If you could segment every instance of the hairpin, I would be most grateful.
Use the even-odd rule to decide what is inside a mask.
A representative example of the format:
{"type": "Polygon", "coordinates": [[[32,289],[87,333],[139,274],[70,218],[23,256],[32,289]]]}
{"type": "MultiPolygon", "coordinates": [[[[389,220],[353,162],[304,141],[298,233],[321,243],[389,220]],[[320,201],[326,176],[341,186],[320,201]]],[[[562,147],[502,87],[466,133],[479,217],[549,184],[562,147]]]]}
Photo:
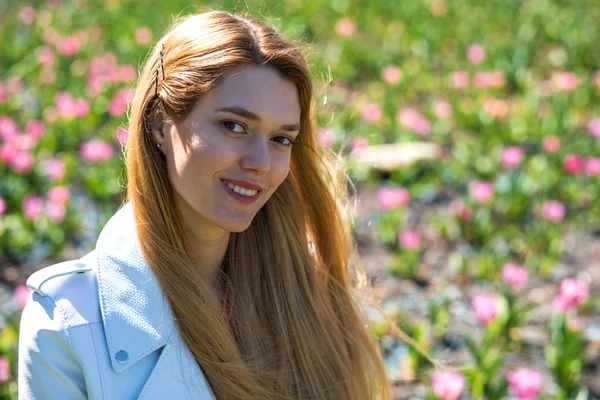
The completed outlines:
{"type": "MultiPolygon", "coordinates": [[[[163,59],[164,53],[164,43],[163,41],[162,46],[160,53],[160,65],[162,72],[162,77],[163,81],[165,80],[164,65],[163,59]]],[[[158,94],[158,69],[156,70],[155,85],[155,96],[159,95],[158,94]]]]}

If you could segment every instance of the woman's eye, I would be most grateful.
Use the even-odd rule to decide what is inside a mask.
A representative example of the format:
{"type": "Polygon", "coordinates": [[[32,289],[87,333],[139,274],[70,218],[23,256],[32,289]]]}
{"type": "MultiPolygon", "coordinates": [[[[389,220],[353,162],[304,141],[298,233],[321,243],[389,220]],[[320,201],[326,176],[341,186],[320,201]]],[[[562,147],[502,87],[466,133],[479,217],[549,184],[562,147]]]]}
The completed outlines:
{"type": "Polygon", "coordinates": [[[283,146],[287,147],[291,147],[294,143],[295,142],[291,139],[285,136],[279,136],[275,138],[278,139],[288,140],[286,141],[288,142],[280,142],[283,146]]]}
{"type": "Polygon", "coordinates": [[[229,130],[233,131],[237,133],[242,133],[240,132],[236,132],[233,127],[232,129],[231,126],[233,126],[237,125],[243,128],[244,128],[243,125],[240,124],[236,122],[232,121],[225,121],[221,123],[229,130]]]}

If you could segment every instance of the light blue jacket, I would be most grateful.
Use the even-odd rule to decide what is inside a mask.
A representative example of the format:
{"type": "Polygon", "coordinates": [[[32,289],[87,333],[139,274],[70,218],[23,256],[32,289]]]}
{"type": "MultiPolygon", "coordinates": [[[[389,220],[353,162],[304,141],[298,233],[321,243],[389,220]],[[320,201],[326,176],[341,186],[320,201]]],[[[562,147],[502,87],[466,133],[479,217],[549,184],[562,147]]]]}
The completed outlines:
{"type": "Polygon", "coordinates": [[[136,234],[131,204],[128,203],[112,217],[100,234],[95,250],[78,260],[67,261],[47,267],[31,275],[26,283],[33,292],[22,314],[19,342],[18,369],[19,399],[108,399],[112,400],[125,399],[186,399],[215,400],[214,395],[203,374],[175,328],[171,311],[154,275],[144,259],[136,234]]]}

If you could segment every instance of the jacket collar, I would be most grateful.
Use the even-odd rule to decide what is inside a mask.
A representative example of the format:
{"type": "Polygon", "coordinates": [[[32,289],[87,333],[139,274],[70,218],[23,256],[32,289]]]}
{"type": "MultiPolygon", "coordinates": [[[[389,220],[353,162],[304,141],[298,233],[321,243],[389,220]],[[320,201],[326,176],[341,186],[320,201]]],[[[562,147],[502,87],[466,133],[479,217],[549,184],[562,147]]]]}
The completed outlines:
{"type": "Polygon", "coordinates": [[[96,243],[98,287],[101,313],[112,366],[116,372],[124,371],[144,357],[167,343],[175,328],[171,310],[155,276],[142,254],[136,231],[132,206],[130,202],[124,205],[108,222],[103,229],[96,243]]]}

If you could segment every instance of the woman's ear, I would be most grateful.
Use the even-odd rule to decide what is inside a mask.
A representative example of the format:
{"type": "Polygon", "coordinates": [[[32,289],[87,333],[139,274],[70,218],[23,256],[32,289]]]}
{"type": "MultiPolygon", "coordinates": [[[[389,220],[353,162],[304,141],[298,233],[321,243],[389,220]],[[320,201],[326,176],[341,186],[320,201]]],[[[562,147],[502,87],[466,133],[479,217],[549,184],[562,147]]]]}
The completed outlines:
{"type": "Polygon", "coordinates": [[[172,124],[169,120],[163,120],[159,118],[155,118],[152,124],[152,132],[155,143],[162,145],[169,136],[170,138],[170,132],[172,124]]]}

